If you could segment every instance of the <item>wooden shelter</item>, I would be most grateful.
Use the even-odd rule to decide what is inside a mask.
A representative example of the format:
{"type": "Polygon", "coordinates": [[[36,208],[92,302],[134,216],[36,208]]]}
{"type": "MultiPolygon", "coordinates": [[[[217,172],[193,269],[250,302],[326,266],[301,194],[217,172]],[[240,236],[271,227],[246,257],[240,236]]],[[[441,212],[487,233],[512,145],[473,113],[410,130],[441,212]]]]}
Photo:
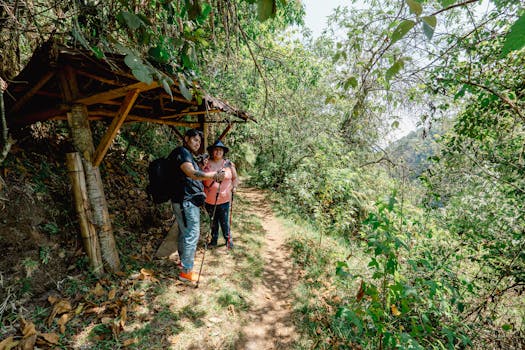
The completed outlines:
{"type": "Polygon", "coordinates": [[[226,102],[209,95],[197,87],[197,95],[201,97],[188,100],[182,95],[177,78],[173,79],[175,83],[171,87],[171,97],[158,82],[144,83],[134,77],[131,70],[125,63],[123,55],[106,55],[103,59],[99,59],[90,51],[68,48],[64,46],[49,42],[36,51],[22,72],[14,78],[8,89],[5,102],[8,127],[14,128],[45,120],[64,120],[74,104],[82,104],[86,106],[89,120],[112,120],[112,124],[96,149],[93,165],[98,166],[122,124],[130,122],[146,122],[200,129],[206,134],[209,124],[219,123],[226,126],[220,138],[228,132],[234,123],[244,122],[255,119],[246,113],[233,107],[226,102]]]}
{"type": "Polygon", "coordinates": [[[75,152],[67,154],[66,159],[84,246],[94,273],[101,273],[107,266],[112,272],[120,271],[120,263],[99,170],[99,166],[123,123],[132,122],[146,122],[199,129],[203,131],[206,144],[208,125],[221,122],[226,127],[219,138],[224,137],[234,123],[255,120],[247,114],[208,94],[198,87],[195,88],[198,98],[186,99],[176,78],[171,86],[153,81],[146,83],[138,80],[127,65],[123,55],[107,55],[100,60],[90,51],[72,49],[49,42],[35,52],[30,61],[19,75],[13,79],[4,97],[7,123],[10,129],[21,127],[40,121],[57,120],[67,120],[71,130],[71,137],[75,152]],[[106,120],[112,121],[98,145],[94,145],[89,121],[106,120]]]}

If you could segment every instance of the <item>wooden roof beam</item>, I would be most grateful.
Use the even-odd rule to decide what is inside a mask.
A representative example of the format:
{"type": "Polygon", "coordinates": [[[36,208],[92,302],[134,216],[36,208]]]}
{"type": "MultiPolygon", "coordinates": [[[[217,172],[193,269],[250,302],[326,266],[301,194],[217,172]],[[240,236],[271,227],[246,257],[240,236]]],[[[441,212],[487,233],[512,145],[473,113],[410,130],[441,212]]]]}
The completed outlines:
{"type": "Polygon", "coordinates": [[[120,86],[124,86],[128,85],[126,83],[115,80],[108,79],[82,70],[76,70],[77,74],[96,80],[109,85],[120,86]]]}
{"type": "MultiPolygon", "coordinates": [[[[121,102],[110,100],[106,101],[100,103],[102,104],[109,105],[121,105],[121,102]]],[[[152,110],[153,108],[149,106],[145,105],[134,105],[133,108],[149,110],[152,110]]]]}
{"type": "Polygon", "coordinates": [[[167,103],[171,102],[171,100],[181,102],[183,102],[190,105],[198,105],[198,103],[197,102],[192,100],[190,101],[183,97],[175,96],[175,95],[172,97],[166,93],[163,93],[159,96],[168,100],[167,103]]]}
{"type": "Polygon", "coordinates": [[[125,96],[131,91],[136,90],[140,92],[148,91],[159,87],[158,83],[154,81],[149,85],[145,83],[141,82],[133,84],[123,87],[115,89],[92,95],[87,97],[77,99],[73,102],[87,105],[91,105],[104,102],[110,100],[125,96]]]}
{"type": "Polygon", "coordinates": [[[127,119],[127,121],[147,122],[165,125],[174,126],[179,126],[192,128],[196,128],[200,127],[201,123],[196,122],[174,121],[158,119],[135,116],[129,115],[127,119]]]}
{"type": "Polygon", "coordinates": [[[20,110],[20,108],[28,102],[55,74],[56,73],[53,71],[48,71],[31,89],[14,104],[8,113],[10,116],[20,110]]]}
{"type": "Polygon", "coordinates": [[[207,111],[197,111],[181,113],[176,114],[167,116],[165,116],[159,117],[164,120],[167,119],[171,119],[187,115],[199,115],[206,114],[219,113],[222,111],[218,110],[211,110],[207,111]]]}
{"type": "Polygon", "coordinates": [[[96,150],[94,155],[93,166],[98,167],[102,161],[106,153],[127,116],[137,98],[140,93],[140,89],[135,89],[128,92],[125,97],[122,103],[120,108],[107,131],[100,142],[96,150]]]}

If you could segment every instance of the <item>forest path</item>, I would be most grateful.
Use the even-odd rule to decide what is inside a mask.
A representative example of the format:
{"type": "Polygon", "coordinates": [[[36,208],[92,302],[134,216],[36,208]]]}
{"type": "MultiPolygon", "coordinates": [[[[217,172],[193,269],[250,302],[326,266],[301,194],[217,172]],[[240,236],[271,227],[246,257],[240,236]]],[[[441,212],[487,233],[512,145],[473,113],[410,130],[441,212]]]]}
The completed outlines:
{"type": "Polygon", "coordinates": [[[249,350],[291,349],[298,338],[292,319],[292,292],[295,286],[296,275],[293,271],[293,264],[288,250],[285,245],[286,230],[276,218],[269,203],[265,198],[264,193],[253,188],[240,188],[239,195],[249,202],[249,213],[257,216],[261,221],[265,234],[265,243],[262,254],[264,261],[264,268],[261,281],[255,285],[251,298],[252,306],[248,323],[242,328],[240,339],[236,345],[236,349],[249,350]]]}

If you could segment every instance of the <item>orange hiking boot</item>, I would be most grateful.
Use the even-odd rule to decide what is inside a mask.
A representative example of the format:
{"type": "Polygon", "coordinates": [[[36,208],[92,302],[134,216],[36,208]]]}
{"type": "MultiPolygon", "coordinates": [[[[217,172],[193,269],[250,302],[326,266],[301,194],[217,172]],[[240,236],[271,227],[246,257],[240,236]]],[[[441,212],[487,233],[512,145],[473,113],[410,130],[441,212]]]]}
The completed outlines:
{"type": "Polygon", "coordinates": [[[194,272],[191,271],[186,273],[182,271],[181,271],[178,276],[179,280],[186,282],[196,282],[198,279],[198,274],[194,272]]]}

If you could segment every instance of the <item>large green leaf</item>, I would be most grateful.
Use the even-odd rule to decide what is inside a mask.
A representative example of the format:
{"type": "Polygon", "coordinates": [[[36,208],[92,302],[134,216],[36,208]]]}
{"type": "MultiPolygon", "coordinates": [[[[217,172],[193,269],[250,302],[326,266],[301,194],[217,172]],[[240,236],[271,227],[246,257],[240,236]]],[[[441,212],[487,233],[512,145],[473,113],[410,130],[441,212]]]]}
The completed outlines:
{"type": "Polygon", "coordinates": [[[170,96],[173,100],[173,96],[172,91],[170,86],[171,85],[169,84],[173,82],[166,79],[161,79],[161,82],[164,89],[170,96]]]}
{"type": "Polygon", "coordinates": [[[136,15],[132,13],[126,11],[122,11],[121,14],[125,21],[127,25],[130,29],[135,30],[139,28],[141,26],[142,22],[140,18],[136,15]]]}
{"type": "Polygon", "coordinates": [[[193,46],[188,45],[183,51],[182,56],[182,60],[183,66],[187,68],[194,69],[196,66],[198,62],[198,58],[195,50],[193,46]]]}
{"type": "Polygon", "coordinates": [[[386,71],[385,75],[385,79],[388,81],[400,71],[404,66],[404,61],[403,59],[399,59],[386,71]]]}
{"type": "Polygon", "coordinates": [[[132,73],[136,79],[137,78],[140,81],[145,83],[149,85],[153,82],[153,78],[149,69],[148,70],[146,66],[143,66],[143,67],[132,69],[132,73]]]}
{"type": "Polygon", "coordinates": [[[420,16],[423,10],[422,5],[414,0],[406,0],[406,2],[410,9],[410,11],[418,16],[420,16]]]}
{"type": "Polygon", "coordinates": [[[414,21],[410,20],[406,20],[402,22],[401,22],[392,34],[391,41],[392,39],[392,43],[394,43],[401,39],[414,27],[415,23],[414,21]]]}
{"type": "Polygon", "coordinates": [[[125,56],[124,61],[127,66],[132,69],[140,69],[143,65],[143,63],[141,59],[135,55],[130,53],[125,56]]]}
{"type": "Polygon", "coordinates": [[[345,81],[344,85],[344,89],[345,91],[349,89],[350,87],[355,88],[358,86],[358,82],[355,76],[351,76],[345,81]]]}
{"type": "Polygon", "coordinates": [[[178,75],[179,87],[181,93],[187,100],[191,101],[193,97],[192,93],[191,92],[186,86],[186,80],[182,74],[180,74],[178,75]]]}
{"type": "Polygon", "coordinates": [[[264,21],[271,17],[274,17],[276,13],[276,9],[275,0],[258,0],[258,18],[260,21],[264,21]]]}
{"type": "Polygon", "coordinates": [[[525,45],[525,13],[511,26],[509,33],[506,35],[504,44],[502,50],[502,57],[505,57],[509,52],[523,48],[525,45]]]}
{"type": "Polygon", "coordinates": [[[162,47],[158,46],[154,46],[156,47],[151,47],[148,51],[148,55],[156,61],[160,63],[166,63],[168,62],[170,57],[168,52],[162,47]]]}
{"type": "Polygon", "coordinates": [[[424,16],[426,17],[422,17],[422,21],[423,31],[427,38],[430,40],[432,39],[437,22],[437,20],[435,16],[424,16]]]}
{"type": "Polygon", "coordinates": [[[200,14],[196,20],[198,23],[202,25],[205,22],[209,15],[212,10],[212,8],[208,3],[204,3],[202,6],[201,12],[200,14]]]}

